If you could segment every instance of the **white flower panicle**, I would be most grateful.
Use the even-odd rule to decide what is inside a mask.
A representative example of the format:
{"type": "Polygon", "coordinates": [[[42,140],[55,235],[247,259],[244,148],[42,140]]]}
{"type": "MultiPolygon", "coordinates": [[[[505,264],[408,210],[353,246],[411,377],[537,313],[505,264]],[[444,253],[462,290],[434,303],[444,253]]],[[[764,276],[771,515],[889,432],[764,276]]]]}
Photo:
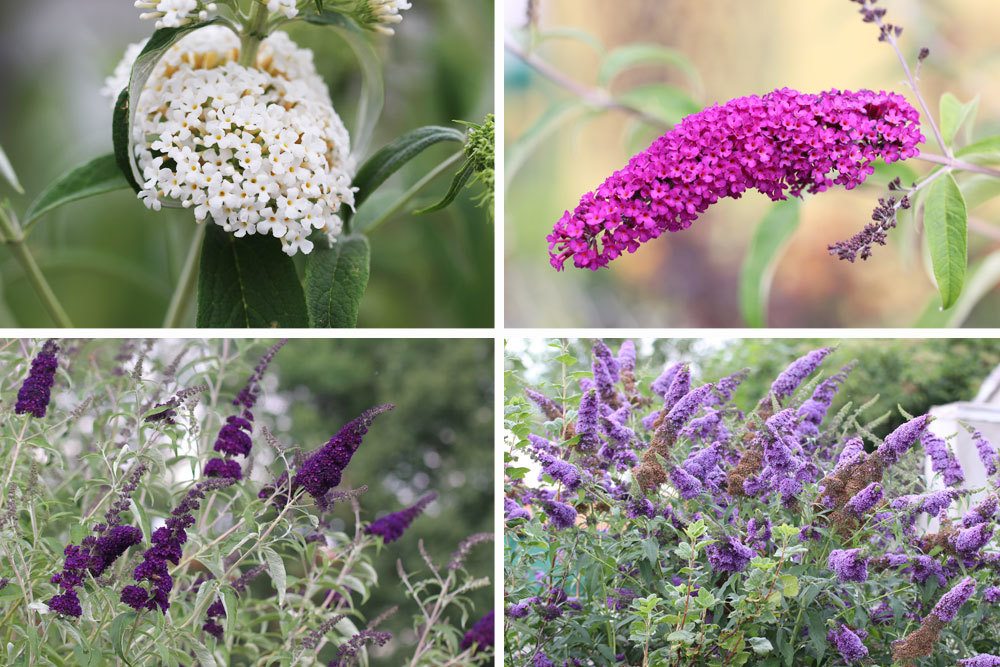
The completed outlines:
{"type": "Polygon", "coordinates": [[[156,19],[156,28],[174,28],[183,26],[196,20],[204,21],[218,10],[215,2],[204,2],[200,0],[137,0],[134,6],[139,9],[150,10],[140,15],[140,19],[156,19]]]}
{"type": "Polygon", "coordinates": [[[391,26],[402,22],[402,17],[399,13],[400,11],[410,9],[412,5],[408,0],[368,0],[369,6],[373,20],[372,21],[372,26],[374,30],[387,35],[394,35],[394,30],[391,26]]]}
{"type": "Polygon", "coordinates": [[[140,198],[150,209],[159,210],[163,199],[172,199],[193,210],[198,221],[208,218],[236,236],[267,233],[280,239],[286,254],[310,253],[314,246],[307,238],[312,230],[324,231],[331,240],[342,231],[342,221],[337,214],[342,204],[353,206],[352,173],[348,132],[332,106],[327,87],[314,68],[312,52],[296,46],[284,32],[276,32],[261,43],[255,69],[238,65],[240,40],[226,27],[208,26],[183,38],[164,55],[146,84],[139,100],[132,129],[136,156],[143,180],[140,198]]]}
{"type": "Polygon", "coordinates": [[[279,13],[279,12],[289,19],[294,18],[298,13],[297,0],[267,0],[266,5],[269,12],[274,13],[279,13]]]}

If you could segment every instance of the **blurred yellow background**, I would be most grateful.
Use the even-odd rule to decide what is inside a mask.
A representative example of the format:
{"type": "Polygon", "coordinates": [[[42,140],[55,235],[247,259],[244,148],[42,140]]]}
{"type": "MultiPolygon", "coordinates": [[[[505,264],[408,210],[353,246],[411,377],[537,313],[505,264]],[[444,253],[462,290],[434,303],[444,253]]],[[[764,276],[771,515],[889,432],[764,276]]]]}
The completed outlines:
{"type": "MultiPolygon", "coordinates": [[[[772,204],[764,196],[752,191],[739,201],[722,200],[684,232],[666,235],[596,273],[571,267],[558,274],[548,264],[545,236],[565,209],[573,209],[582,194],[594,188],[652,139],[630,145],[627,136],[635,121],[622,113],[610,110],[586,122],[567,123],[541,143],[525,165],[506,185],[506,309],[508,326],[656,326],[743,327],[738,304],[738,277],[754,228],[772,204]]],[[[509,39],[522,40],[529,5],[535,5],[538,32],[574,26],[598,38],[608,50],[631,43],[654,42],[685,54],[701,75],[702,91],[692,91],[700,107],[786,86],[810,93],[830,89],[885,89],[903,93],[916,105],[904,82],[901,67],[890,47],[877,41],[877,28],[862,21],[850,0],[756,0],[747,4],[730,0],[515,0],[507,3],[506,30],[509,39]]],[[[781,327],[835,326],[840,327],[911,326],[937,296],[911,216],[905,215],[870,261],[851,264],[827,255],[827,245],[852,236],[867,223],[887,180],[872,177],[866,186],[850,193],[840,188],[805,198],[800,225],[776,268],[771,295],[769,325],[781,327]]],[[[921,90],[935,114],[940,94],[948,90],[964,102],[981,95],[974,139],[1000,131],[1000,95],[994,83],[1000,76],[996,31],[1000,23],[1000,4],[993,0],[881,0],[889,21],[905,28],[899,43],[912,63],[922,45],[932,50],[922,72],[921,90]]],[[[506,145],[508,149],[554,103],[570,94],[539,77],[514,56],[506,54],[506,145]]],[[[543,40],[534,53],[589,89],[596,87],[599,55],[577,39],[543,40]]],[[[657,66],[632,70],[614,81],[613,93],[642,83],[665,82],[684,87],[686,80],[676,68],[657,66]]],[[[997,326],[997,290],[974,310],[966,325],[997,326]]],[[[989,227],[1000,209],[991,204],[971,212],[971,224],[989,227]]],[[[970,259],[1000,244],[970,233],[970,259]]],[[[924,119],[925,151],[938,153],[924,119]]],[[[908,161],[921,174],[928,172],[928,164],[908,161]]]]}

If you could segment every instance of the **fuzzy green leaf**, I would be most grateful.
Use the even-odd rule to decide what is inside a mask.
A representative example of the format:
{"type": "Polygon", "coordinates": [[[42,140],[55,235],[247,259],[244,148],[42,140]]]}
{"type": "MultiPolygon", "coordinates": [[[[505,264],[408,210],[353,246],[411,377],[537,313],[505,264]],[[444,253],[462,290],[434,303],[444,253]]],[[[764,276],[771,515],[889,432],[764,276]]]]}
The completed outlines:
{"type": "Polygon", "coordinates": [[[939,106],[941,125],[940,129],[945,143],[950,146],[954,141],[957,132],[966,121],[973,118],[978,107],[979,100],[978,96],[970,102],[963,104],[951,93],[946,92],[940,97],[939,106]]]}
{"type": "Polygon", "coordinates": [[[268,571],[271,577],[274,586],[278,593],[278,602],[279,606],[283,606],[286,594],[287,584],[286,574],[283,562],[280,556],[272,549],[265,546],[262,550],[268,571]]]}
{"type": "Polygon", "coordinates": [[[23,218],[26,225],[53,210],[69,203],[93,196],[129,187],[129,183],[119,168],[114,154],[109,154],[94,159],[87,163],[75,168],[61,176],[48,186],[29,207],[23,218]]]}
{"type": "Polygon", "coordinates": [[[136,618],[137,614],[133,611],[128,611],[120,614],[113,620],[110,632],[112,641],[112,645],[116,655],[123,660],[127,661],[125,653],[126,647],[124,647],[123,642],[125,632],[130,629],[136,618]]]}
{"type": "Polygon", "coordinates": [[[238,239],[209,222],[202,250],[198,290],[197,327],[260,328],[309,326],[304,294],[292,259],[283,253],[278,239],[262,235],[254,235],[238,239]]]}
{"type": "Polygon", "coordinates": [[[370,264],[370,247],[366,237],[360,235],[341,238],[329,248],[315,248],[306,261],[305,278],[306,301],[310,326],[317,328],[351,328],[356,326],[361,302],[368,283],[370,264]]]}
{"type": "Polygon", "coordinates": [[[698,72],[689,59],[679,52],[657,44],[647,43],[639,43],[620,47],[610,52],[601,62],[597,80],[603,88],[609,86],[618,75],[626,70],[638,67],[659,65],[673,67],[683,72],[695,87],[700,87],[701,83],[698,72]]]}
{"type": "Polygon", "coordinates": [[[451,204],[474,173],[474,167],[470,161],[466,161],[461,169],[456,174],[446,195],[437,203],[414,211],[414,215],[420,215],[441,210],[451,204]]]}
{"type": "Polygon", "coordinates": [[[926,200],[924,211],[924,221],[933,269],[944,309],[952,308],[962,291],[967,265],[967,213],[964,198],[953,176],[947,173],[931,184],[926,200]]]}
{"type": "Polygon", "coordinates": [[[756,655],[764,655],[772,651],[773,647],[771,643],[768,639],[760,637],[752,637],[747,640],[756,655]]]}
{"type": "Polygon", "coordinates": [[[192,648],[198,660],[203,667],[219,667],[212,653],[198,640],[192,637],[192,648]]]}
{"type": "Polygon", "coordinates": [[[768,298],[771,282],[780,256],[799,224],[799,204],[797,200],[791,199],[776,203],[758,225],[742,268],[740,282],[740,304],[743,317],[749,327],[766,327],[768,298]]]}

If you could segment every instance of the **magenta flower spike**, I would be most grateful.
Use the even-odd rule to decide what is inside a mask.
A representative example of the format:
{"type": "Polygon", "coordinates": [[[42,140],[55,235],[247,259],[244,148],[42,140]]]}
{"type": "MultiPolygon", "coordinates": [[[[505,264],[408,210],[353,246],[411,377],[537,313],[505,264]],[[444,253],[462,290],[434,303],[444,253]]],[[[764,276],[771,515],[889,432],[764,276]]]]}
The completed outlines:
{"type": "Polygon", "coordinates": [[[924,141],[919,124],[919,113],[901,95],[885,92],[832,90],[813,95],[783,88],[761,96],[751,95],[715,105],[687,117],[592,192],[584,194],[575,210],[565,212],[548,238],[551,265],[559,271],[570,258],[576,267],[597,270],[627,252],[635,252],[642,244],[665,233],[685,230],[718,199],[739,197],[753,188],[775,201],[824,191],[838,184],[853,190],[874,171],[872,163],[880,157],[888,164],[918,155],[917,145],[924,141]]]}

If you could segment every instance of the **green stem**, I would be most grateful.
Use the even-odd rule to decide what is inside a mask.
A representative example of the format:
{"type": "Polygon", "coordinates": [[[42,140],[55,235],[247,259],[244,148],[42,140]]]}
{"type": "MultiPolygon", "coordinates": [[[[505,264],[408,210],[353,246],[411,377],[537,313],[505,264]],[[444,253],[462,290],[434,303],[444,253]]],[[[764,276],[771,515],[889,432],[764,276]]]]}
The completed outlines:
{"type": "Polygon", "coordinates": [[[25,237],[15,219],[11,217],[8,211],[0,206],[0,235],[22,267],[28,279],[54,322],[62,328],[72,328],[73,324],[44,276],[33,255],[25,244],[25,237]]]}
{"type": "Polygon", "coordinates": [[[212,223],[207,223],[198,224],[175,290],[171,299],[163,325],[164,328],[175,328],[179,327],[194,293],[197,280],[197,272],[201,249],[206,232],[207,225],[212,223]]]}
{"type": "Polygon", "coordinates": [[[239,64],[245,67],[253,67],[256,61],[257,52],[261,42],[267,35],[265,28],[268,16],[268,9],[262,0],[255,0],[251,15],[250,22],[241,35],[241,44],[239,64]]]}
{"type": "Polygon", "coordinates": [[[357,225],[355,230],[359,233],[369,233],[403,209],[419,192],[454,164],[464,157],[464,150],[457,152],[439,164],[409,189],[390,207],[374,220],[363,225],[357,225]]]}

